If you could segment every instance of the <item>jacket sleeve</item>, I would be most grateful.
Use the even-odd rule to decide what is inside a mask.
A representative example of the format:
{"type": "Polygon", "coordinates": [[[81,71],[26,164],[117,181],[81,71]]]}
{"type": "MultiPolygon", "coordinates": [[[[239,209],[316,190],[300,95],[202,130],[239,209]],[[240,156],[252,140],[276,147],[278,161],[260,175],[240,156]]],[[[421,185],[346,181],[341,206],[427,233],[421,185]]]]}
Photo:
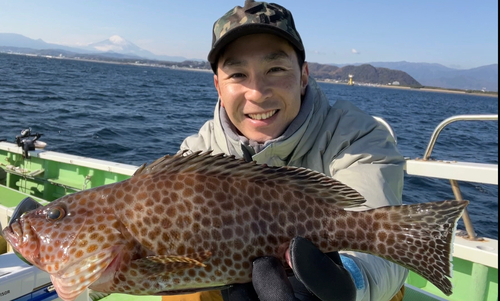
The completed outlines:
{"type": "Polygon", "coordinates": [[[179,152],[187,151],[188,153],[192,153],[198,151],[202,151],[202,152],[211,150],[215,153],[221,152],[218,147],[213,134],[214,130],[214,124],[213,120],[209,120],[201,127],[198,133],[187,137],[181,144],[179,152]]]}
{"type": "MultiPolygon", "coordinates": [[[[366,202],[363,206],[352,210],[363,210],[385,206],[402,204],[402,194],[404,175],[404,160],[398,150],[394,139],[384,125],[380,124],[372,117],[356,109],[342,112],[332,136],[330,148],[334,148],[334,158],[329,165],[329,171],[334,178],[356,190],[365,197],[366,202]]],[[[376,256],[358,252],[341,252],[343,260],[354,279],[358,290],[357,300],[389,300],[399,291],[407,276],[408,272],[405,268],[376,256]]]]}

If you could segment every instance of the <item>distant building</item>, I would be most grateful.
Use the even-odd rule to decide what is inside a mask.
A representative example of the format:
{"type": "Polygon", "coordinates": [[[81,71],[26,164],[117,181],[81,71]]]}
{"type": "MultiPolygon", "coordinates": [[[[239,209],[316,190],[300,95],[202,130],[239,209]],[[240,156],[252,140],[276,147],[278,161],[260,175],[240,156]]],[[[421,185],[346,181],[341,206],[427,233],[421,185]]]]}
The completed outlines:
{"type": "Polygon", "coordinates": [[[400,86],[398,85],[400,85],[399,81],[394,81],[393,83],[392,81],[392,85],[400,86]]]}

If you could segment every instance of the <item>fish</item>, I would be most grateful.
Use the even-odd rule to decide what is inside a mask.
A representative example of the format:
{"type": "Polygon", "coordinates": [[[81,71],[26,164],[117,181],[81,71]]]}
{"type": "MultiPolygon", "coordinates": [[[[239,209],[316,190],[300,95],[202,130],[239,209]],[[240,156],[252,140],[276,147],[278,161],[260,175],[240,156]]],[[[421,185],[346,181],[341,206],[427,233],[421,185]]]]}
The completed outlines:
{"type": "Polygon", "coordinates": [[[3,235],[13,249],[35,266],[49,273],[53,284],[60,298],[67,301],[73,300],[87,288],[104,293],[122,293],[136,295],[175,295],[226,287],[231,284],[251,282],[252,260],[262,256],[276,256],[286,265],[285,252],[291,240],[298,236],[308,239],[323,252],[346,250],[370,253],[396,263],[423,276],[448,295],[452,294],[451,273],[451,249],[457,222],[469,201],[451,200],[385,207],[360,211],[348,210],[364,204],[365,198],[355,190],[340,182],[321,173],[304,168],[266,166],[221,154],[213,155],[208,151],[163,156],[149,165],[143,164],[129,179],[63,196],[45,206],[26,212],[3,229],[3,235]]]}

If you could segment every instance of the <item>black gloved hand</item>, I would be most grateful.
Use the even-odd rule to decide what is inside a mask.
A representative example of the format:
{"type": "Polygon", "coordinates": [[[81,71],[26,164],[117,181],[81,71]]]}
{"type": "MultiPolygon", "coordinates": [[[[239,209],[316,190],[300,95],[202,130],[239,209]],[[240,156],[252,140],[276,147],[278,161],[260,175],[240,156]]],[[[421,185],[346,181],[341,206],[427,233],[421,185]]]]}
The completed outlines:
{"type": "Polygon", "coordinates": [[[343,266],[338,252],[324,254],[309,241],[300,237],[295,237],[290,244],[290,260],[292,264],[295,276],[288,279],[281,261],[274,257],[263,257],[256,259],[253,263],[252,283],[235,285],[221,292],[225,301],[253,301],[257,300],[266,301],[348,301],[356,299],[356,290],[355,285],[349,273],[343,266]]]}
{"type": "Polygon", "coordinates": [[[222,296],[225,301],[254,301],[258,300],[273,301],[296,301],[300,300],[295,298],[293,289],[290,283],[280,260],[275,257],[261,257],[253,261],[252,283],[240,284],[235,285],[226,290],[222,291],[222,296]]]}

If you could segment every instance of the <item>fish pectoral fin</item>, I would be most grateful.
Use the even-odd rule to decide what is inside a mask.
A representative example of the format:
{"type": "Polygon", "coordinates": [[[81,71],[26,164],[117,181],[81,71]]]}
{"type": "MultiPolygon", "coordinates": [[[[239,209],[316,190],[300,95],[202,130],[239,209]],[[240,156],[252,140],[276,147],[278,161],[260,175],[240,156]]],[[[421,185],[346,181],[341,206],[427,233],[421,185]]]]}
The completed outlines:
{"type": "Polygon", "coordinates": [[[195,259],[189,257],[183,256],[170,256],[166,255],[168,256],[153,256],[146,258],[149,260],[158,263],[168,264],[173,263],[184,263],[190,266],[192,266],[192,265],[205,267],[205,264],[195,259]]]}
{"type": "Polygon", "coordinates": [[[67,301],[76,299],[84,290],[98,280],[103,274],[114,259],[119,255],[121,248],[120,246],[115,246],[87,257],[59,273],[50,275],[52,283],[53,283],[59,297],[64,300],[67,301]]]}
{"type": "Polygon", "coordinates": [[[145,257],[149,260],[158,263],[168,264],[173,263],[187,264],[189,266],[194,266],[192,265],[204,267],[207,266],[203,262],[209,259],[212,255],[210,251],[201,252],[184,255],[160,255],[145,257]]]}
{"type": "Polygon", "coordinates": [[[168,266],[172,270],[177,270],[189,268],[194,267],[192,266],[207,267],[203,262],[211,257],[211,252],[206,251],[204,252],[195,253],[179,256],[181,255],[160,255],[150,256],[140,259],[133,261],[137,264],[144,267],[150,267],[156,265],[161,265],[168,266]]]}

